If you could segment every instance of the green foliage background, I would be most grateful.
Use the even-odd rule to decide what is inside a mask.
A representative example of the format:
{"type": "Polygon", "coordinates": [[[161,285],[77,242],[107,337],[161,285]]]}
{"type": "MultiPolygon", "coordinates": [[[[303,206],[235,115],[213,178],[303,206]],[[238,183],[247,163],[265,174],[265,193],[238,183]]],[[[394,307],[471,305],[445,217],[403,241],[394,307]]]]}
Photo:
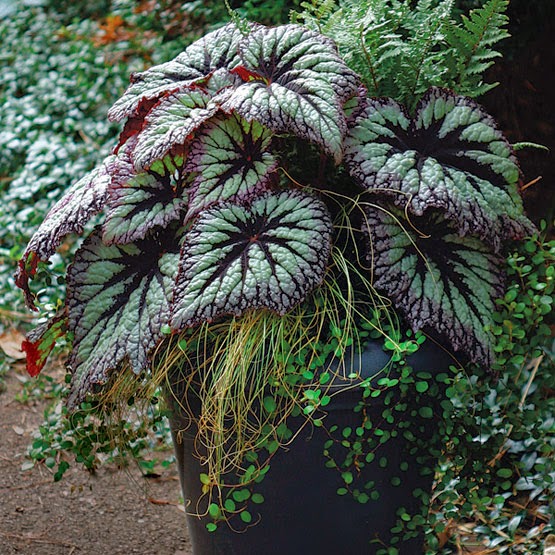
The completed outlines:
{"type": "MultiPolygon", "coordinates": [[[[59,195],[108,153],[119,127],[107,123],[106,111],[127,85],[129,74],[173,57],[204,32],[229,19],[224,2],[161,0],[154,2],[111,0],[90,3],[48,0],[38,7],[12,2],[18,8],[0,18],[0,229],[0,329],[23,324],[27,318],[21,294],[15,290],[12,274],[27,241],[59,195]]],[[[477,538],[496,553],[542,553],[542,539],[555,525],[555,405],[554,348],[552,339],[555,245],[534,237],[507,255],[511,283],[499,306],[496,328],[499,378],[494,385],[474,368],[458,376],[447,390],[450,402],[445,404],[445,441],[428,530],[429,555],[456,553],[456,542],[461,533],[453,523],[470,522],[477,538]]],[[[494,35],[485,35],[479,14],[453,27],[445,13],[448,2],[418,1],[416,11],[407,11],[409,3],[390,1],[343,2],[339,13],[333,1],[250,0],[230,3],[240,16],[267,23],[286,22],[290,9],[306,10],[299,19],[334,36],[354,67],[362,72],[371,92],[414,104],[419,94],[431,84],[455,86],[461,93],[479,97],[491,87],[481,77],[496,55],[491,45],[506,34],[499,26],[488,27],[494,35]],[[390,27],[384,44],[383,25],[369,20],[362,35],[352,30],[361,24],[361,4],[374,4],[390,27]],[[370,67],[364,49],[381,53],[370,67]],[[456,55],[470,44],[467,58],[456,55]],[[404,3],[404,12],[391,8],[404,3]],[[414,63],[415,55],[423,58],[420,65],[414,63]]],[[[19,401],[26,402],[30,395],[48,395],[53,400],[29,453],[30,461],[43,461],[58,480],[73,460],[95,469],[104,451],[115,457],[125,452],[140,459],[148,472],[144,450],[165,442],[168,438],[160,407],[155,404],[148,408],[146,421],[132,423],[122,431],[121,424],[94,413],[94,406],[76,417],[79,430],[63,414],[60,401],[66,388],[47,377],[27,386],[19,401]],[[115,435],[123,439],[117,447],[110,441],[115,435]]],[[[64,253],[53,259],[59,274],[38,296],[46,311],[60,303],[64,253]]],[[[473,0],[459,0],[458,13],[484,4],[473,0]]],[[[0,381],[10,362],[5,358],[0,363],[0,381]]],[[[489,0],[490,9],[505,4],[504,0],[489,0]]],[[[540,2],[538,17],[550,8],[540,2]]],[[[67,243],[64,251],[71,252],[75,245],[67,243]]]]}

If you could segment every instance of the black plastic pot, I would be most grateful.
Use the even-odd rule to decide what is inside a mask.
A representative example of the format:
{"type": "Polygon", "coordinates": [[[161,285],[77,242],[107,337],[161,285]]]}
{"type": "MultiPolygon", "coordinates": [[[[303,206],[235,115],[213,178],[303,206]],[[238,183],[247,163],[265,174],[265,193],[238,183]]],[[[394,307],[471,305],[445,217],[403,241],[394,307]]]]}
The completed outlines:
{"type": "MultiPolygon", "coordinates": [[[[178,466],[187,512],[187,521],[195,555],[341,555],[374,554],[393,542],[401,555],[417,555],[423,552],[423,533],[400,534],[395,540],[390,530],[397,522],[400,507],[408,514],[421,514],[422,502],[413,492],[431,490],[433,477],[429,469],[434,466],[427,450],[415,447],[417,443],[407,441],[401,430],[378,448],[374,461],[365,464],[356,475],[352,487],[373,481],[380,498],[361,503],[348,494],[338,496],[337,489],[346,486],[339,470],[325,467],[324,443],[331,438],[327,430],[337,424],[341,440],[341,431],[347,427],[354,429],[360,426],[362,417],[378,423],[385,430],[382,415],[384,408],[383,400],[378,397],[367,402],[363,414],[353,412],[362,397],[361,389],[336,381],[332,386],[336,391],[343,389],[326,408],[325,428],[306,425],[287,450],[278,450],[271,462],[271,467],[265,478],[255,489],[264,496],[264,503],[250,507],[255,525],[248,527],[239,520],[220,524],[215,532],[208,532],[206,524],[211,518],[194,516],[206,510],[206,503],[202,500],[200,476],[203,471],[196,454],[195,437],[196,427],[189,417],[177,408],[171,420],[178,466]],[[176,433],[186,428],[185,433],[176,433]]],[[[447,371],[452,359],[441,349],[427,343],[408,360],[414,371],[426,371],[433,374],[447,371]]],[[[362,377],[372,377],[389,361],[379,341],[370,344],[360,359],[362,377]]],[[[413,426],[422,441],[431,438],[437,426],[437,418],[426,418],[413,426]]],[[[339,461],[342,456],[339,440],[334,454],[339,461]]],[[[171,395],[184,395],[177,385],[171,395]]],[[[414,407],[415,419],[419,407],[414,407]]]]}

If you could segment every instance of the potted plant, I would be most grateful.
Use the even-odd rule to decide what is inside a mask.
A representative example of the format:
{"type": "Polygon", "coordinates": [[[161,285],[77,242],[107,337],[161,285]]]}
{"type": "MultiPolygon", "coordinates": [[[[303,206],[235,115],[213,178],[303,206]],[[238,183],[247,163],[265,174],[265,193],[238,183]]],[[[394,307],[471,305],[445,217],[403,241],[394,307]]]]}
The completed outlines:
{"type": "Polygon", "coordinates": [[[67,271],[67,299],[59,312],[29,335],[24,345],[31,374],[39,373],[58,337],[72,338],[70,407],[77,407],[87,395],[102,390],[106,402],[145,383],[164,386],[170,407],[176,450],[196,553],[280,552],[293,541],[301,551],[322,552],[338,537],[343,552],[359,552],[373,539],[378,550],[390,542],[411,554],[419,549],[423,537],[410,526],[392,538],[388,531],[401,515],[417,516],[422,502],[411,493],[430,489],[432,473],[420,477],[426,465],[424,445],[433,433],[434,404],[421,396],[440,391],[433,375],[444,381],[452,357],[488,366],[493,355],[488,328],[496,297],[503,291],[503,245],[534,229],[523,213],[518,191],[519,167],[512,148],[492,118],[471,98],[437,86],[413,95],[410,108],[391,98],[372,96],[329,38],[296,23],[273,28],[235,21],[195,42],[175,59],[133,76],[129,88],[108,113],[112,120],[125,122],[117,147],[103,163],[80,181],[53,207],[30,242],[20,262],[16,280],[32,308],[35,300],[29,284],[40,263],[48,261],[67,234],[88,232],[67,271]],[[285,518],[281,490],[288,483],[301,499],[285,518]],[[330,517],[317,503],[331,492],[340,494],[330,517]],[[379,452],[387,442],[401,458],[393,463],[379,452]],[[388,500],[395,501],[383,524],[376,523],[388,500]],[[442,347],[418,349],[427,336],[442,347]],[[86,225],[102,212],[103,216],[91,231],[86,225]],[[326,487],[321,470],[334,477],[326,487]],[[303,471],[305,476],[292,482],[291,475],[303,471]],[[353,504],[362,507],[360,517],[353,513],[353,504]],[[264,505],[279,512],[268,517],[264,505]],[[379,492],[384,482],[394,489],[379,492]]]}

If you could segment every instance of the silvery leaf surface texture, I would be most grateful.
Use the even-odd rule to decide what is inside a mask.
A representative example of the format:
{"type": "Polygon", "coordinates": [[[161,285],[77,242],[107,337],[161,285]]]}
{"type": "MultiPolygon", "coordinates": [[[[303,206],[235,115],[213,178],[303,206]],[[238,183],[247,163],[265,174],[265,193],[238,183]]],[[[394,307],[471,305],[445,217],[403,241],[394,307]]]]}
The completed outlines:
{"type": "Polygon", "coordinates": [[[170,93],[158,102],[146,116],[134,150],[134,165],[139,170],[148,169],[153,162],[163,157],[176,145],[186,144],[195,130],[218,111],[218,105],[211,101],[211,95],[201,89],[187,89],[170,93]]]}
{"type": "Polygon", "coordinates": [[[231,68],[239,64],[238,51],[238,43],[244,37],[235,24],[231,23],[206,35],[199,40],[187,47],[185,51],[172,60],[132,75],[130,85],[121,98],[113,105],[108,114],[109,118],[113,121],[119,121],[139,115],[141,102],[154,104],[166,94],[184,87],[201,83],[214,71],[220,68],[231,68]]]}
{"type": "Polygon", "coordinates": [[[213,118],[198,134],[190,146],[187,169],[195,174],[190,197],[188,217],[198,214],[212,204],[233,198],[251,197],[265,189],[272,179],[278,163],[276,156],[269,151],[273,133],[255,121],[249,122],[237,115],[213,118]]]}
{"type": "Polygon", "coordinates": [[[425,331],[447,342],[456,352],[463,354],[473,362],[489,365],[493,360],[492,337],[486,328],[492,324],[492,315],[495,311],[495,299],[502,295],[504,286],[503,257],[495,253],[491,247],[476,237],[461,237],[451,223],[441,213],[429,213],[425,217],[406,219],[403,211],[390,207],[387,211],[382,208],[367,208],[365,230],[369,241],[367,260],[372,269],[373,284],[379,290],[384,292],[401,312],[412,329],[425,331]]]}
{"type": "Polygon", "coordinates": [[[518,189],[519,167],[510,145],[491,117],[473,100],[443,89],[431,88],[418,105],[412,118],[401,105],[390,99],[368,99],[364,111],[359,113],[350,127],[345,148],[345,162],[352,176],[365,189],[391,197],[398,206],[407,208],[412,214],[420,216],[430,209],[441,209],[449,219],[455,221],[459,235],[476,235],[497,249],[501,247],[501,238],[520,238],[533,231],[533,226],[523,214],[523,208],[518,189]]]}
{"type": "Polygon", "coordinates": [[[236,112],[248,120],[255,120],[276,132],[289,133],[321,145],[338,163],[342,157],[342,144],[346,129],[346,120],[342,105],[358,91],[358,77],[346,65],[340,57],[334,44],[324,37],[297,25],[286,25],[274,28],[256,28],[239,44],[241,64],[233,70],[246,82],[232,93],[222,105],[223,110],[236,112]]]}
{"type": "Polygon", "coordinates": [[[16,277],[16,283],[25,293],[27,305],[34,309],[34,298],[29,288],[28,280],[34,275],[39,261],[48,261],[68,234],[83,232],[85,226],[94,215],[103,209],[106,203],[111,177],[109,168],[116,156],[111,155],[100,165],[74,184],[51,209],[29,242],[19,262],[16,277]]]}
{"type": "Polygon", "coordinates": [[[283,314],[307,297],[309,292],[320,283],[324,276],[331,250],[331,220],[325,205],[316,198],[298,191],[285,191],[278,193],[266,193],[250,203],[239,204],[227,202],[208,209],[199,216],[187,234],[182,247],[179,273],[175,291],[172,327],[177,330],[213,320],[225,314],[239,316],[249,309],[264,308],[283,314]]]}
{"type": "Polygon", "coordinates": [[[67,276],[67,294],[68,328],[74,335],[73,349],[68,363],[72,376],[69,405],[74,408],[94,386],[104,384],[112,372],[125,361],[137,375],[149,368],[149,354],[162,337],[162,326],[168,323],[171,302],[178,264],[178,247],[171,234],[161,239],[150,238],[127,245],[107,245],[102,242],[100,230],[96,229],[86,240],[76,254],[67,276]]]}
{"type": "Polygon", "coordinates": [[[276,132],[292,134],[320,145],[339,162],[342,156],[342,143],[347,128],[343,105],[358,92],[359,79],[346,65],[340,57],[335,46],[329,39],[298,25],[285,25],[273,28],[255,25],[243,36],[232,23],[193,44],[172,61],[152,68],[133,77],[133,82],[121,99],[116,102],[109,113],[111,119],[127,121],[120,138],[119,147],[136,134],[140,135],[135,161],[139,168],[144,168],[178,142],[186,142],[191,133],[219,110],[229,114],[235,112],[249,121],[256,121],[276,132]]]}
{"type": "MultiPolygon", "coordinates": [[[[133,146],[127,143],[111,166],[112,179],[106,211],[106,216],[103,227],[103,241],[107,244],[123,244],[142,239],[155,227],[165,228],[173,222],[182,222],[186,211],[187,201],[188,174],[184,169],[185,152],[177,150],[152,163],[149,169],[136,171],[133,162],[133,146]]],[[[130,143],[136,142],[131,138],[130,143]]]]}

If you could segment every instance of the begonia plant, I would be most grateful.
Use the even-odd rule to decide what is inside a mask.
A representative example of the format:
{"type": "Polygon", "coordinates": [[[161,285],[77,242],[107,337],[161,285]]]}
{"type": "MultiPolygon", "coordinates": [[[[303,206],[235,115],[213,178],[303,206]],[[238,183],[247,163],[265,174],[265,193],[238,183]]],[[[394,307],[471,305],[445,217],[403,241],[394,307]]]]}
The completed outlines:
{"type": "Polygon", "coordinates": [[[74,185],[51,210],[31,240],[18,267],[17,284],[25,290],[28,306],[35,306],[29,283],[40,261],[48,261],[69,233],[82,233],[91,218],[102,211],[102,221],[87,235],[67,271],[67,298],[62,312],[30,335],[24,346],[32,373],[38,373],[57,337],[71,331],[73,346],[68,365],[72,373],[70,405],[76,406],[91,390],[127,363],[137,375],[150,367],[152,354],[169,327],[173,333],[257,309],[267,309],[281,315],[304,301],[321,284],[330,267],[330,256],[338,235],[338,212],[351,214],[350,226],[357,231],[356,255],[346,254],[378,291],[384,292],[410,325],[442,340],[449,348],[472,361],[489,364],[492,354],[487,327],[503,285],[501,251],[505,241],[524,236],[532,227],[523,214],[518,189],[520,172],[513,150],[493,119],[473,100],[442,88],[432,88],[422,97],[413,114],[390,98],[368,98],[356,74],[345,65],[331,40],[296,24],[270,28],[255,24],[241,29],[233,22],[196,42],[173,60],[132,76],[130,87],[110,110],[109,119],[125,123],[114,153],[74,185]],[[309,175],[301,168],[317,159],[319,175],[309,175]],[[309,153],[305,160],[294,156],[297,148],[309,153]]]}
{"type": "Polygon", "coordinates": [[[299,307],[313,304],[324,282],[352,288],[357,318],[376,309],[370,292],[385,295],[411,328],[426,332],[462,359],[489,366],[493,355],[489,327],[496,299],[503,291],[503,247],[506,241],[525,236],[533,227],[524,215],[518,189],[520,170],[513,150],[492,117],[474,100],[437,86],[424,94],[413,111],[388,98],[370,98],[356,73],[349,69],[331,40],[298,24],[275,27],[230,24],[200,39],[171,61],[133,75],[130,86],[109,112],[109,119],[124,123],[120,138],[112,154],[80,181],[53,207],[30,242],[19,264],[17,280],[32,308],[35,300],[29,284],[40,262],[48,261],[69,233],[88,233],[67,271],[67,298],[59,314],[30,334],[25,343],[31,373],[38,374],[57,338],[69,332],[73,342],[68,364],[72,377],[69,403],[73,408],[126,367],[139,376],[150,370],[165,337],[263,311],[285,317],[299,307]],[[334,252],[357,272],[345,285],[334,252]],[[359,283],[370,284],[357,299],[359,283]]]}

